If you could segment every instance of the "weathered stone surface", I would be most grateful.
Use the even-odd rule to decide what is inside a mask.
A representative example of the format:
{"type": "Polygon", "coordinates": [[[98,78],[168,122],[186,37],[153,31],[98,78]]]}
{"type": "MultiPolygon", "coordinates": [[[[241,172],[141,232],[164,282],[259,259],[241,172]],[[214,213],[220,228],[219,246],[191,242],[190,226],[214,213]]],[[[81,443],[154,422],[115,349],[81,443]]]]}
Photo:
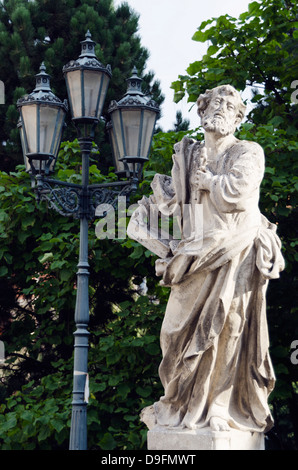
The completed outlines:
{"type": "MultiPolygon", "coordinates": [[[[234,135],[236,127],[242,120],[245,108],[237,91],[227,84],[207,92],[198,98],[198,110],[205,133],[205,142],[198,142],[186,137],[174,146],[173,164],[171,176],[156,175],[152,183],[153,195],[138,202],[140,206],[130,221],[135,233],[150,233],[151,224],[156,226],[156,214],[177,217],[181,233],[181,240],[161,240],[156,229],[157,237],[143,243],[161,258],[156,261],[156,272],[162,279],[162,285],[172,288],[161,331],[162,360],[159,369],[159,375],[164,388],[164,396],[143,411],[141,418],[152,432],[156,426],[167,428],[187,428],[191,435],[198,435],[215,445],[207,432],[230,432],[233,437],[236,429],[248,436],[255,432],[260,437],[273,426],[273,422],[268,403],[268,397],[274,386],[275,378],[268,350],[269,345],[265,297],[268,281],[278,277],[284,266],[280,241],[276,233],[276,227],[261,214],[259,208],[259,190],[264,172],[264,153],[258,143],[238,140],[234,135]],[[201,429],[206,429],[208,440],[201,429]]],[[[237,439],[231,437],[229,445],[236,445],[237,439]]],[[[134,237],[143,244],[142,236],[134,237]]]]}
{"type": "Polygon", "coordinates": [[[197,430],[181,429],[177,428],[169,429],[165,427],[158,426],[147,433],[147,444],[148,450],[173,450],[177,451],[184,450],[188,451],[191,450],[264,450],[264,434],[259,432],[239,431],[235,430],[225,431],[214,431],[207,427],[197,430]]]}

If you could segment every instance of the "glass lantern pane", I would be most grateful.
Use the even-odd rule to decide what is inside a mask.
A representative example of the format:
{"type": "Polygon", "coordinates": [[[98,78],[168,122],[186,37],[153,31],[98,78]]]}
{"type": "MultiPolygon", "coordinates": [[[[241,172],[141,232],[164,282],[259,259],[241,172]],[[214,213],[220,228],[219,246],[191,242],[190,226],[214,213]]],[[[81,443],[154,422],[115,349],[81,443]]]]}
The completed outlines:
{"type": "Polygon", "coordinates": [[[120,157],[117,144],[116,142],[115,135],[113,129],[110,129],[109,132],[110,138],[110,142],[112,147],[113,161],[116,173],[126,173],[126,169],[128,165],[129,172],[132,173],[133,169],[133,165],[132,163],[128,163],[127,166],[126,166],[123,161],[120,161],[120,157]]]}
{"type": "Polygon", "coordinates": [[[40,106],[40,131],[39,129],[40,135],[40,152],[46,154],[52,154],[52,144],[54,137],[56,129],[56,124],[58,109],[51,106],[40,106]]]}
{"type": "Polygon", "coordinates": [[[31,170],[30,169],[29,161],[26,155],[27,151],[25,143],[25,140],[23,126],[21,125],[20,124],[19,129],[21,142],[23,155],[24,159],[25,169],[27,171],[31,170]]]}
{"type": "Polygon", "coordinates": [[[66,81],[68,90],[70,105],[72,112],[73,118],[78,118],[82,116],[82,98],[81,75],[81,70],[74,70],[66,74],[66,81]]]}
{"type": "Polygon", "coordinates": [[[111,144],[112,149],[113,161],[116,172],[123,171],[124,167],[123,163],[119,161],[120,155],[119,157],[119,152],[117,144],[115,139],[115,135],[113,130],[112,127],[109,131],[110,142],[111,144]]]}
{"type": "Polygon", "coordinates": [[[110,79],[109,76],[103,73],[101,75],[101,83],[100,92],[98,97],[97,116],[98,120],[100,118],[104,104],[109,83],[110,79]]]}
{"type": "Polygon", "coordinates": [[[144,110],[143,113],[142,139],[140,155],[141,156],[146,158],[148,155],[150,148],[152,137],[154,130],[155,123],[156,117],[156,113],[152,111],[147,110],[144,110]]]}
{"type": "Polygon", "coordinates": [[[97,117],[97,105],[98,97],[100,92],[101,78],[101,74],[93,71],[86,70],[82,73],[84,73],[84,111],[83,115],[87,117],[97,117]]]}
{"type": "Polygon", "coordinates": [[[111,118],[113,127],[115,142],[117,149],[115,154],[119,155],[119,158],[123,158],[125,156],[125,152],[123,140],[122,126],[121,123],[121,112],[120,110],[116,110],[111,114],[111,118]]]}
{"type": "Polygon", "coordinates": [[[56,130],[52,144],[51,153],[56,157],[58,153],[60,147],[61,139],[63,128],[65,116],[65,112],[63,110],[59,109],[59,111],[57,115],[56,124],[56,130]]]}
{"type": "Polygon", "coordinates": [[[38,153],[37,142],[37,106],[33,104],[22,107],[23,126],[24,126],[23,133],[24,131],[24,137],[26,136],[28,148],[26,149],[26,153],[38,153]]]}
{"type": "Polygon", "coordinates": [[[84,116],[91,117],[99,119],[101,115],[102,110],[109,82],[109,77],[102,72],[97,71],[85,70],[84,73],[84,95],[85,105],[84,116]]]}
{"type": "Polygon", "coordinates": [[[139,145],[140,147],[140,130],[141,114],[141,110],[127,109],[129,110],[122,110],[122,115],[124,134],[125,143],[126,151],[126,156],[140,156],[139,152],[140,150],[139,145]]]}

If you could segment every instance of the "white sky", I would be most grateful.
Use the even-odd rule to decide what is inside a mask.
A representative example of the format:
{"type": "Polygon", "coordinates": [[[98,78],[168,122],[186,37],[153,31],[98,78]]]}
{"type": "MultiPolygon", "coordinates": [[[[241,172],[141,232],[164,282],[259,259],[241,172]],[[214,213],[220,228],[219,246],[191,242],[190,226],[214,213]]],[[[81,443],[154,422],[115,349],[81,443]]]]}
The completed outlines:
{"type": "MultiPolygon", "coordinates": [[[[190,119],[190,128],[196,128],[199,124],[199,119],[196,113],[196,106],[190,111],[191,103],[187,103],[186,99],[177,104],[173,103],[173,91],[170,87],[172,82],[178,79],[178,75],[183,75],[190,63],[201,59],[206,50],[207,45],[191,40],[192,36],[203,21],[215,17],[226,14],[237,17],[243,12],[247,10],[248,5],[253,0],[125,0],[131,6],[140,16],[138,34],[142,37],[141,44],[150,52],[150,57],[147,63],[147,70],[153,70],[156,79],[160,81],[161,90],[165,98],[162,108],[162,117],[159,121],[159,124],[165,132],[173,128],[176,117],[176,111],[180,109],[184,118],[190,119]]],[[[123,0],[114,0],[116,7],[125,1],[123,0]]]]}

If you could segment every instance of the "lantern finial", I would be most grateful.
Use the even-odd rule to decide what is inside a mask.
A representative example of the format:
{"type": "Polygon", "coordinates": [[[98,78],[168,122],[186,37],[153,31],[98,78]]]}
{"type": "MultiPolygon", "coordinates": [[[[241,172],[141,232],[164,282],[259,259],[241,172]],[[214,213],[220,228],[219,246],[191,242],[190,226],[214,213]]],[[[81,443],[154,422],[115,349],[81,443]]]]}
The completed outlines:
{"type": "Polygon", "coordinates": [[[92,40],[90,31],[89,28],[85,36],[86,39],[83,41],[81,41],[81,47],[82,45],[80,58],[87,57],[92,58],[96,58],[95,51],[95,47],[96,43],[92,40]]]}
{"type": "Polygon", "coordinates": [[[50,75],[46,73],[46,67],[43,61],[40,66],[40,71],[39,73],[35,75],[36,79],[36,88],[35,86],[34,92],[43,91],[47,92],[51,92],[50,83],[50,75]]]}
{"type": "Polygon", "coordinates": [[[133,95],[144,95],[142,91],[141,86],[143,80],[139,77],[137,72],[137,68],[134,66],[131,77],[130,76],[127,80],[128,85],[127,92],[126,94],[133,95]]]}

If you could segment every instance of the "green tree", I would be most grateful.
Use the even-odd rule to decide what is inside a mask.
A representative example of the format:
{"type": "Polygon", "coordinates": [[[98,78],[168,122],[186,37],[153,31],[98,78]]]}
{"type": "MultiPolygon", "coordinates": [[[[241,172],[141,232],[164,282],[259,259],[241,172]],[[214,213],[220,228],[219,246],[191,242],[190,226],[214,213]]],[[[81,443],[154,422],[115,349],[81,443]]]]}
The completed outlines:
{"type": "Polygon", "coordinates": [[[182,113],[181,111],[177,111],[176,114],[176,121],[174,124],[174,128],[173,130],[177,132],[182,131],[186,131],[188,130],[190,125],[190,121],[187,119],[183,118],[182,113]]]}
{"type": "Polygon", "coordinates": [[[280,280],[270,282],[268,294],[268,316],[271,344],[271,352],[277,377],[276,387],[271,397],[271,404],[275,418],[275,439],[282,448],[298,446],[298,397],[297,393],[298,369],[290,360],[292,341],[298,337],[297,296],[297,199],[298,182],[297,169],[298,143],[298,108],[292,83],[297,79],[298,61],[298,10],[297,3],[289,0],[263,0],[250,3],[247,11],[236,18],[226,15],[204,21],[195,33],[193,39],[200,42],[208,42],[207,52],[202,59],[189,65],[185,75],[181,75],[172,85],[177,103],[187,93],[189,102],[195,102],[200,93],[217,85],[229,83],[241,92],[251,91],[251,101],[253,105],[238,133],[239,138],[256,141],[264,148],[266,159],[266,171],[261,190],[260,206],[263,213],[273,222],[277,224],[283,245],[283,251],[286,261],[286,269],[282,274],[280,280]]]}
{"type": "MultiPolygon", "coordinates": [[[[20,143],[17,129],[18,113],[15,103],[19,97],[33,90],[35,82],[34,75],[39,72],[40,63],[44,60],[48,73],[53,77],[51,82],[54,93],[63,100],[67,95],[62,71],[63,65],[80,55],[80,42],[85,38],[86,30],[90,30],[93,40],[97,42],[96,53],[99,60],[105,65],[110,64],[113,74],[107,96],[103,113],[104,118],[107,118],[107,109],[111,99],[119,100],[126,91],[126,81],[135,65],[144,80],[144,91],[151,94],[159,104],[163,101],[158,83],[152,72],[143,74],[149,54],[142,44],[137,32],[138,28],[138,15],[125,3],[115,8],[112,0],[1,0],[0,5],[0,59],[1,63],[0,78],[5,84],[5,105],[1,106],[0,127],[0,146],[1,170],[13,170],[16,164],[22,163],[20,143]]],[[[101,148],[102,159],[110,152],[102,127],[98,126],[96,141],[101,148]]],[[[69,124],[64,137],[70,140],[75,138],[73,127],[69,124]]]]}

